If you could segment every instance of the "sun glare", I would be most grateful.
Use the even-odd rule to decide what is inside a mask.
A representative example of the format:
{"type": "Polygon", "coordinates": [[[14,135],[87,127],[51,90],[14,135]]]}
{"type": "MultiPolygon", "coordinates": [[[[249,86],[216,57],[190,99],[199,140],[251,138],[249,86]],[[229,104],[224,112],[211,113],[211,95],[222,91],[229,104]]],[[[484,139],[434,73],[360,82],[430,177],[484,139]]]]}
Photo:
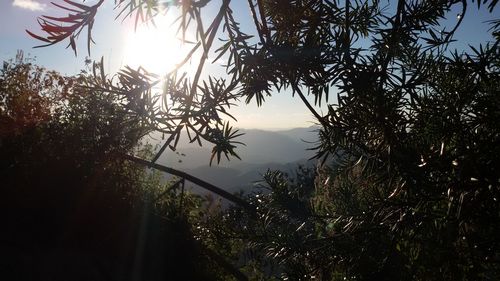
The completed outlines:
{"type": "Polygon", "coordinates": [[[165,74],[173,69],[175,65],[182,61],[188,50],[191,46],[188,44],[182,44],[181,40],[179,39],[180,35],[176,34],[176,24],[172,25],[174,18],[169,12],[165,15],[160,15],[155,18],[155,27],[152,23],[138,25],[136,30],[131,26],[126,39],[123,64],[135,68],[140,66],[144,67],[147,71],[159,74],[165,74]]]}

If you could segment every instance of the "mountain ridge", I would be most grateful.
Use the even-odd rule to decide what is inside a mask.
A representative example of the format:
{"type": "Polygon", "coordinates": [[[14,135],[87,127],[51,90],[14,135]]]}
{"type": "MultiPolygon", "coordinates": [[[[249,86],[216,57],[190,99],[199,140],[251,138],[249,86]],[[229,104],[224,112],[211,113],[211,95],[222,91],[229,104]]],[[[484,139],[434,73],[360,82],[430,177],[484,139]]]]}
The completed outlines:
{"type": "MultiPolygon", "coordinates": [[[[241,161],[233,156],[229,162],[224,157],[219,164],[213,163],[210,167],[211,146],[207,143],[200,147],[197,143],[189,143],[186,137],[182,137],[175,152],[167,151],[159,158],[157,162],[183,171],[232,192],[236,192],[242,189],[246,192],[250,191],[256,181],[262,180],[262,175],[269,169],[292,173],[300,165],[313,166],[316,161],[310,160],[315,153],[307,149],[314,146],[313,142],[317,139],[317,133],[318,127],[309,127],[307,128],[294,128],[286,130],[272,131],[257,129],[241,129],[240,132],[245,134],[237,139],[247,145],[237,147],[236,152],[241,157],[241,161]]],[[[161,141],[156,140],[157,144],[162,145],[161,141]]]]}

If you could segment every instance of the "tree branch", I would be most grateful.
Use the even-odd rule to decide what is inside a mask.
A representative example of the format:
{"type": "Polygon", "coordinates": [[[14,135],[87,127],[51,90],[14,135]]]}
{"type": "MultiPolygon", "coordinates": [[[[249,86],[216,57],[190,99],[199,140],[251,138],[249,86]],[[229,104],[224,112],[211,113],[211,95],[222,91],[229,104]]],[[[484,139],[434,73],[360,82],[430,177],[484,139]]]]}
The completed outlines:
{"type": "Polygon", "coordinates": [[[196,177],[182,171],[176,169],[151,162],[131,155],[124,154],[121,156],[125,159],[141,165],[156,169],[160,171],[168,173],[185,179],[191,182],[232,202],[244,208],[252,213],[255,213],[255,208],[246,201],[228,192],[223,189],[216,186],[196,177]]]}
{"type": "Polygon", "coordinates": [[[248,2],[252,16],[254,23],[256,27],[257,33],[259,37],[262,44],[263,45],[265,45],[265,39],[264,39],[262,30],[261,30],[259,21],[258,21],[256,12],[255,7],[253,4],[252,0],[248,0],[248,2]]]}
{"type": "MultiPolygon", "coordinates": [[[[218,13],[210,27],[211,29],[210,34],[201,58],[194,78],[192,83],[189,97],[187,100],[186,108],[186,112],[190,110],[201,74],[206,60],[208,56],[208,52],[211,47],[216,34],[222,20],[224,14],[231,0],[224,0],[218,13]]],[[[178,125],[175,131],[169,138],[166,143],[162,146],[159,152],[153,157],[152,163],[156,162],[156,161],[161,155],[168,146],[175,136],[177,134],[181,131],[184,126],[184,123],[188,121],[189,117],[188,115],[185,115],[182,120],[178,125]]],[[[196,48],[200,45],[199,41],[195,48],[196,48]]]]}
{"type": "Polygon", "coordinates": [[[319,114],[312,106],[307,100],[303,93],[302,92],[298,87],[298,86],[292,83],[291,83],[293,91],[297,93],[303,102],[309,110],[321,124],[324,128],[328,128],[329,126],[319,114]]]}
{"type": "Polygon", "coordinates": [[[262,23],[262,30],[266,36],[267,41],[265,42],[269,45],[272,45],[272,41],[271,36],[267,23],[265,15],[265,10],[264,8],[261,0],[257,0],[258,7],[259,11],[259,13],[262,23]]]}

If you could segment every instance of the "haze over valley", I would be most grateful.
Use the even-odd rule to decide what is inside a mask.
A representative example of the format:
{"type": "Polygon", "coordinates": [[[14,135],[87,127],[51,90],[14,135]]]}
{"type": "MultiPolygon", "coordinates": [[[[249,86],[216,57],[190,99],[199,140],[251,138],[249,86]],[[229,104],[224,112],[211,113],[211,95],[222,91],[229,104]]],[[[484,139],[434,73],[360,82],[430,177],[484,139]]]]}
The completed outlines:
{"type": "MultiPolygon", "coordinates": [[[[317,127],[309,127],[307,128],[297,128],[285,130],[273,131],[254,129],[243,129],[239,131],[245,134],[237,139],[246,145],[239,145],[236,151],[241,158],[241,160],[231,156],[230,161],[223,157],[219,165],[215,161],[209,166],[212,146],[205,144],[201,147],[196,143],[189,143],[187,137],[181,138],[175,152],[170,150],[163,154],[157,162],[164,165],[178,169],[232,192],[236,192],[240,190],[251,191],[250,187],[262,179],[262,175],[269,169],[283,171],[292,174],[299,165],[313,166],[314,160],[309,159],[314,156],[314,151],[307,150],[315,146],[317,127]]],[[[161,137],[153,137],[151,144],[163,144],[161,137]]]]}

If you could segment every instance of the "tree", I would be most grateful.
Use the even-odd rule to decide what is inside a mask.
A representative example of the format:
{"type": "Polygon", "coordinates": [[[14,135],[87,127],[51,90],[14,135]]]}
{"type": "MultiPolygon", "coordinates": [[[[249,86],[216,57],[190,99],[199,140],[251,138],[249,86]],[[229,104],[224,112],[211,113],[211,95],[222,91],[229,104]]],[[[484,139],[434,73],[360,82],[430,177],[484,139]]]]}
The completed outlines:
{"type": "MultiPolygon", "coordinates": [[[[222,0],[219,12],[206,30],[201,13],[208,1],[182,1],[173,4],[181,8],[180,30],[186,30],[192,23],[199,39],[193,50],[202,47],[202,58],[193,80],[188,80],[175,71],[167,76],[162,97],[173,99],[175,107],[159,108],[151,91],[154,77],[143,70],[126,69],[118,75],[119,82],[108,81],[102,74],[92,86],[98,90],[117,92],[129,101],[151,124],[151,128],[170,135],[160,153],[170,146],[175,147],[181,130],[188,130],[191,141],[206,140],[214,144],[212,159],[223,154],[236,156],[234,139],[237,135],[221,117],[232,102],[240,98],[260,105],[268,95],[287,88],[303,102],[320,125],[317,155],[324,163],[335,161],[333,167],[320,170],[316,178],[316,192],[310,196],[312,208],[304,220],[306,232],[300,236],[301,245],[284,243],[284,254],[271,247],[263,248],[271,256],[289,266],[287,275],[308,279],[313,275],[325,279],[347,278],[368,280],[391,279],[474,279],[493,280],[499,277],[499,222],[499,167],[497,163],[500,131],[497,124],[499,108],[499,20],[492,21],[493,42],[465,51],[454,51],[447,48],[470,8],[468,1],[399,1],[385,9],[381,1],[309,1],[249,0],[249,8],[256,32],[253,37],[243,31],[233,15],[230,0],[222,0]],[[227,56],[227,79],[211,77],[200,82],[201,73],[215,37],[223,34],[223,43],[215,52],[218,58],[227,56]],[[326,115],[320,114],[305,96],[312,95],[315,105],[328,102],[331,91],[337,94],[336,104],[329,104],[326,115]],[[442,22],[457,6],[461,11],[456,24],[447,30],[442,22]],[[294,271],[293,261],[301,258],[310,262],[294,271]],[[318,259],[307,259],[307,255],[319,255],[318,259]]],[[[69,38],[71,47],[75,50],[74,39],[84,26],[92,27],[93,18],[103,1],[87,6],[65,1],[76,10],[69,18],[46,18],[41,20],[42,28],[50,34],[46,37],[33,36],[51,45],[69,38]],[[68,23],[64,28],[57,23],[68,23]]],[[[125,14],[151,21],[161,8],[159,1],[115,1],[117,7],[125,14]]],[[[286,181],[267,179],[272,191],[271,198],[279,203],[290,198],[277,197],[286,181]]],[[[260,208],[256,215],[263,220],[267,214],[279,216],[283,212],[271,212],[274,205],[254,203],[260,208]]],[[[495,11],[497,1],[471,1],[478,6],[487,5],[490,12],[495,11]]],[[[291,230],[278,225],[263,226],[262,231],[278,230],[291,235],[291,230]]],[[[275,236],[264,236],[264,243],[281,245],[275,236]]],[[[282,203],[280,209],[289,210],[282,203]]]]}
{"type": "Polygon", "coordinates": [[[227,262],[221,266],[222,260],[213,262],[207,249],[196,240],[192,225],[204,216],[204,198],[184,191],[184,181],[175,179],[171,182],[162,182],[159,174],[145,169],[142,165],[123,159],[122,154],[135,152],[144,157],[152,157],[151,148],[138,142],[143,132],[140,120],[128,115],[112,94],[106,93],[95,94],[87,85],[89,74],[85,72],[75,77],[66,77],[38,66],[19,53],[15,61],[5,62],[0,74],[0,173],[2,181],[0,188],[0,215],[3,225],[0,237],[3,252],[0,273],[2,279],[29,280],[186,280],[219,280],[227,275],[227,262]]]}

